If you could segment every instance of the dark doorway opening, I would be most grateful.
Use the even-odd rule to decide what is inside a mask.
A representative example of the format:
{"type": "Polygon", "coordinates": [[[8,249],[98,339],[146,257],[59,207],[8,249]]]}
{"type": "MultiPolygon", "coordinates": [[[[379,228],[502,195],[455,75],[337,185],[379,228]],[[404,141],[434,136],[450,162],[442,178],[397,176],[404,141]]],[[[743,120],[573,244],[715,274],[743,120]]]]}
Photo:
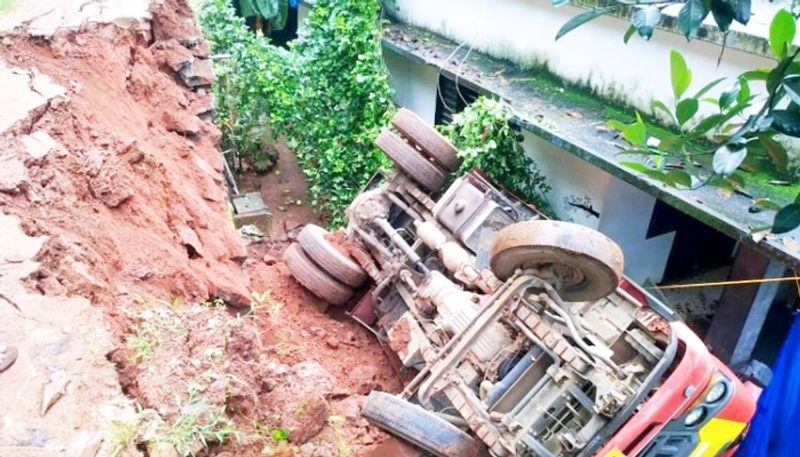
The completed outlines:
{"type": "Polygon", "coordinates": [[[444,75],[440,75],[438,82],[438,92],[436,104],[435,121],[436,124],[451,124],[454,115],[464,110],[470,104],[478,98],[479,93],[463,85],[444,75]]]}

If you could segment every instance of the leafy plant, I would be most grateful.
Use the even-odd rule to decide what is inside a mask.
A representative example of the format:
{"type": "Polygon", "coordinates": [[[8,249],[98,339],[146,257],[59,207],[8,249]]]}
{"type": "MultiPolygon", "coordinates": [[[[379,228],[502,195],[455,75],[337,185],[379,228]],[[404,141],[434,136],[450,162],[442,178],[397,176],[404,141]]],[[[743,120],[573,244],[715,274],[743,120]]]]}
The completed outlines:
{"type": "Polygon", "coordinates": [[[522,147],[522,135],[511,127],[510,122],[513,116],[511,108],[501,101],[484,97],[480,97],[463,111],[455,116],[452,123],[444,128],[444,132],[459,150],[463,162],[457,175],[476,167],[484,171],[488,176],[526,201],[534,204],[544,212],[551,213],[545,197],[550,188],[534,160],[526,154],[522,147]]]}
{"type": "Polygon", "coordinates": [[[208,448],[211,443],[223,443],[230,439],[241,441],[240,434],[225,413],[225,407],[215,407],[211,405],[194,389],[190,386],[188,399],[181,407],[180,414],[173,423],[168,425],[161,435],[159,442],[172,446],[179,454],[184,456],[195,455],[198,444],[204,448],[208,448]]]}
{"type": "MultiPolygon", "coordinates": [[[[603,15],[633,9],[630,15],[631,25],[623,37],[626,43],[635,32],[647,41],[652,37],[654,29],[662,20],[662,10],[668,6],[679,4],[683,4],[677,18],[677,26],[687,39],[696,38],[699,27],[710,13],[716,25],[725,33],[734,21],[746,25],[749,21],[751,13],[751,0],[611,0],[575,16],[562,26],[555,37],[558,39],[582,25],[603,15]]],[[[552,0],[554,6],[560,6],[571,3],[567,0],[552,0]]]]}
{"type": "MultiPolygon", "coordinates": [[[[695,188],[709,184],[725,187],[732,190],[744,188],[748,174],[741,171],[758,171],[769,166],[769,173],[797,182],[798,142],[800,135],[800,63],[796,62],[800,50],[790,48],[796,34],[795,17],[785,9],[775,15],[770,28],[770,46],[777,61],[774,68],[761,68],[746,72],[731,82],[721,79],[710,82],[692,96],[685,95],[692,82],[692,74],[682,55],[673,50],[670,57],[672,86],[675,99],[671,106],[661,101],[653,102],[653,111],[661,114],[676,131],[658,138],[649,136],[647,124],[637,112],[637,120],[631,124],[608,122],[632,145],[626,153],[646,155],[650,163],[628,162],[629,166],[674,187],[695,188]],[[712,88],[724,82],[729,86],[717,99],[706,96],[712,88]],[[704,117],[699,114],[700,103],[713,104],[717,112],[704,117]],[[756,97],[751,90],[751,85],[765,83],[766,97],[756,97]]],[[[800,225],[800,194],[795,202],[783,207],[766,198],[755,198],[753,205],[758,208],[778,210],[772,229],[772,233],[784,233],[800,225]]]]}
{"type": "Polygon", "coordinates": [[[276,442],[288,441],[290,436],[288,431],[284,429],[280,428],[274,428],[270,433],[271,438],[276,442]]]}
{"type": "Polygon", "coordinates": [[[232,56],[215,67],[220,77],[215,89],[220,107],[219,117],[226,143],[238,145],[241,152],[251,150],[247,138],[253,127],[268,121],[294,150],[307,179],[311,203],[330,212],[332,225],[340,225],[344,220],[343,210],[375,171],[388,163],[386,157],[372,144],[380,129],[392,115],[391,91],[381,49],[380,4],[378,0],[318,0],[310,15],[303,34],[286,51],[271,45],[264,37],[250,33],[225,0],[211,0],[201,12],[201,21],[215,52],[232,56]]]}

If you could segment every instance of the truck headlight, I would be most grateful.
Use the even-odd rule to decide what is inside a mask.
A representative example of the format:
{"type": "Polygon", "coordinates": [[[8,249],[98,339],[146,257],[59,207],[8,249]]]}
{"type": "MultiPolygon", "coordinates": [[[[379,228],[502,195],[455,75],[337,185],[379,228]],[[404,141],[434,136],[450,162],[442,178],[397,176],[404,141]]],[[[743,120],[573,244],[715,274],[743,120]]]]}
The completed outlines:
{"type": "Polygon", "coordinates": [[[721,381],[717,381],[709,390],[705,397],[705,403],[715,403],[722,399],[727,393],[727,386],[725,382],[721,381]]]}
{"type": "Polygon", "coordinates": [[[692,427],[700,423],[705,419],[706,413],[706,408],[703,406],[698,406],[690,411],[686,416],[684,420],[684,424],[688,427],[692,427]]]}

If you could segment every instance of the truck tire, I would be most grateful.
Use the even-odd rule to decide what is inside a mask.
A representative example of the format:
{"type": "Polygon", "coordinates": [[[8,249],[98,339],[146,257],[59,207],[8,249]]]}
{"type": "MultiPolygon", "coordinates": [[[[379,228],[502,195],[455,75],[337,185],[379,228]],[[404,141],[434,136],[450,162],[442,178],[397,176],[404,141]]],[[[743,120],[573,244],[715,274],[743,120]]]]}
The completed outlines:
{"type": "Polygon", "coordinates": [[[395,134],[384,128],[376,141],[376,145],[387,154],[400,170],[430,192],[437,192],[444,184],[446,180],[446,174],[434,164],[413,147],[395,134]]]}
{"type": "Polygon", "coordinates": [[[362,413],[368,420],[390,433],[406,440],[412,444],[439,457],[477,457],[480,453],[480,444],[468,434],[441,418],[419,406],[413,404],[393,395],[384,392],[372,391],[364,403],[362,413]]]}
{"type": "Polygon", "coordinates": [[[551,267],[560,274],[562,279],[559,293],[564,301],[592,301],[605,297],[616,289],[623,276],[623,253],[615,242],[599,232],[590,228],[567,222],[544,220],[532,220],[508,225],[497,233],[491,253],[490,266],[495,275],[501,280],[505,280],[512,276],[517,269],[551,267]]]}
{"type": "Polygon", "coordinates": [[[301,284],[315,295],[328,303],[335,305],[344,305],[352,298],[353,290],[349,287],[341,283],[323,271],[312,261],[306,255],[298,243],[292,243],[284,252],[283,257],[292,276],[301,284]]]}
{"type": "Polygon", "coordinates": [[[459,167],[461,162],[457,150],[453,144],[433,127],[422,119],[414,112],[402,107],[395,115],[391,121],[395,128],[407,139],[418,147],[427,155],[446,171],[451,172],[456,171],[459,167]]]}
{"type": "Polygon", "coordinates": [[[354,288],[359,287],[366,279],[366,274],[360,266],[348,256],[342,252],[327,239],[329,232],[323,228],[313,224],[307,224],[299,233],[297,240],[305,254],[322,270],[343,283],[354,288]]]}

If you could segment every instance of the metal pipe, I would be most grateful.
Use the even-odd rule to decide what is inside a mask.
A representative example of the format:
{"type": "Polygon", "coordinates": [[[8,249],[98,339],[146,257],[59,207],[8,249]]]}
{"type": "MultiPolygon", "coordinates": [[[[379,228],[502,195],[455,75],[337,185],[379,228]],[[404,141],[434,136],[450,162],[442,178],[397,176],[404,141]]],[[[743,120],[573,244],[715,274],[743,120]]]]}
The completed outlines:
{"type": "Polygon", "coordinates": [[[533,346],[515,365],[502,379],[491,388],[487,394],[485,402],[488,407],[493,407],[496,403],[525,372],[529,368],[534,364],[536,357],[535,357],[537,349],[540,356],[543,352],[538,346],[533,346]]]}
{"type": "Polygon", "coordinates": [[[387,192],[385,195],[394,203],[398,206],[410,216],[416,220],[423,220],[423,217],[419,213],[409,206],[398,197],[391,192],[387,192]]]}
{"type": "Polygon", "coordinates": [[[600,353],[590,346],[583,340],[583,336],[577,328],[572,316],[565,310],[566,306],[553,287],[545,282],[543,287],[552,300],[547,303],[550,308],[564,320],[566,325],[576,344],[590,356],[595,358],[605,363],[616,375],[621,380],[627,377],[624,371],[606,355],[600,353]]]}
{"type": "Polygon", "coordinates": [[[421,273],[426,274],[430,271],[422,262],[421,257],[416,252],[391,225],[386,219],[377,218],[373,220],[384,232],[389,237],[393,244],[399,248],[409,259],[421,273]]]}

